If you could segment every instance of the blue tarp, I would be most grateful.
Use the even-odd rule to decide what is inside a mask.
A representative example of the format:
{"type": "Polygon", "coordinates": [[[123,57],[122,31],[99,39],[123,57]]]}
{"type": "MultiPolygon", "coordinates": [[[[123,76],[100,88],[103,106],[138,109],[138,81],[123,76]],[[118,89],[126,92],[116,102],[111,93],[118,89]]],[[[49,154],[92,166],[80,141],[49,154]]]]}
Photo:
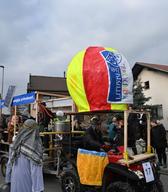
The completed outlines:
{"type": "Polygon", "coordinates": [[[6,107],[4,105],[4,100],[0,100],[0,108],[6,107]]]}
{"type": "Polygon", "coordinates": [[[20,95],[13,97],[12,103],[11,106],[17,106],[26,104],[33,103],[35,101],[36,97],[35,96],[35,92],[30,92],[32,93],[28,93],[26,94],[20,95]]]}

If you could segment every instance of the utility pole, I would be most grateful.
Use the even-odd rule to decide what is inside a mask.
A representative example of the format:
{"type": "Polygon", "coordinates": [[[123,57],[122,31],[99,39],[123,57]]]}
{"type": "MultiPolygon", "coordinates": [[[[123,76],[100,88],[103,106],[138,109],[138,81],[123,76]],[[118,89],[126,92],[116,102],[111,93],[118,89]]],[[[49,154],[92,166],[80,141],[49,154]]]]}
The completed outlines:
{"type": "MultiPolygon", "coordinates": [[[[4,68],[6,68],[2,65],[0,65],[0,68],[2,68],[2,77],[1,90],[1,99],[3,99],[3,95],[4,83],[4,68]]],[[[0,108],[0,119],[1,121],[2,113],[2,108],[0,108]]]]}

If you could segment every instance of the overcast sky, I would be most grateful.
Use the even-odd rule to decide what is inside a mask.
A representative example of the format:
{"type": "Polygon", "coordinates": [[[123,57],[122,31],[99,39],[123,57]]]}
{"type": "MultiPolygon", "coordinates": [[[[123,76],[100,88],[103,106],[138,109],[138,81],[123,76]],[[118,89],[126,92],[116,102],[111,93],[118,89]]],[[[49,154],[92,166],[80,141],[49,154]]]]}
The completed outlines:
{"type": "MultiPolygon", "coordinates": [[[[116,48],[125,55],[132,67],[137,61],[161,64],[168,64],[168,26],[167,22],[168,16],[168,0],[82,0],[84,1],[76,0],[0,0],[0,65],[5,65],[5,85],[4,96],[9,85],[17,85],[16,94],[25,94],[30,72],[33,75],[58,76],[62,76],[72,58],[77,52],[86,48],[92,45],[97,45],[116,48]]],[[[0,82],[1,84],[2,70],[0,67],[0,82]]]]}

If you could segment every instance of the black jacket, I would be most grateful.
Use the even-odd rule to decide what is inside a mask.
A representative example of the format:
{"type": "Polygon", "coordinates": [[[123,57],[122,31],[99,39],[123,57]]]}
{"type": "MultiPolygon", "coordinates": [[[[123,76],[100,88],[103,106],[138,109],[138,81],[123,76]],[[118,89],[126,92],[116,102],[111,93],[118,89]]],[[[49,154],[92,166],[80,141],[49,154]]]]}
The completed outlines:
{"type": "Polygon", "coordinates": [[[135,113],[130,113],[128,117],[128,147],[132,147],[136,145],[135,144],[136,139],[140,137],[139,135],[140,135],[138,128],[138,121],[137,114],[135,113]]]}
{"type": "Polygon", "coordinates": [[[158,125],[152,128],[151,131],[151,145],[155,148],[163,148],[167,147],[166,131],[163,125],[161,124],[162,125],[158,125]]]}
{"type": "Polygon", "coordinates": [[[84,137],[84,148],[90,150],[100,151],[101,146],[104,144],[102,136],[102,133],[101,132],[96,130],[91,126],[92,127],[89,127],[86,131],[86,133],[84,137]]]}
{"type": "Polygon", "coordinates": [[[122,128],[117,128],[117,135],[114,140],[114,143],[118,146],[123,146],[124,144],[124,127],[120,127],[122,128]]]}

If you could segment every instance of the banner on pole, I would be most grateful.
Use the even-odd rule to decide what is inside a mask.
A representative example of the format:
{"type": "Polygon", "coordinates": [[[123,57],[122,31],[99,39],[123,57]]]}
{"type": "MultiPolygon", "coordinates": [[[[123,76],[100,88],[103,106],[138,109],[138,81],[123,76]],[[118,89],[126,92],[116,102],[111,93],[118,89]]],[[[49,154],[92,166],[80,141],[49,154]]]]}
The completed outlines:
{"type": "Polygon", "coordinates": [[[32,93],[28,93],[26,94],[20,95],[13,97],[13,98],[11,106],[16,106],[23,105],[27,104],[34,103],[36,98],[35,96],[35,92],[30,92],[32,93]]]}
{"type": "Polygon", "coordinates": [[[0,109],[4,108],[4,100],[0,100],[0,109]]]}

